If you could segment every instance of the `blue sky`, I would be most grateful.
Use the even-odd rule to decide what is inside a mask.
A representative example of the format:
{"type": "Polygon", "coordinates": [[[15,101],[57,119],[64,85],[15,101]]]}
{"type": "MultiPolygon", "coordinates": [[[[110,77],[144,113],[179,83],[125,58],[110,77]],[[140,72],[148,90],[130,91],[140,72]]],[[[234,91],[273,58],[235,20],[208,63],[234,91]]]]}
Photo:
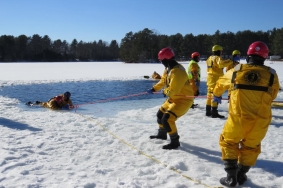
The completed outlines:
{"type": "Polygon", "coordinates": [[[228,0],[165,0],[44,0],[0,0],[0,35],[9,35],[18,36],[22,34],[29,36],[36,34],[42,36],[47,35],[53,40],[61,39],[70,42],[74,39],[90,42],[101,40],[108,42],[115,39],[119,43],[126,34],[131,31],[135,33],[146,28],[156,31],[158,34],[173,35],[179,33],[184,35],[192,33],[193,35],[206,34],[213,34],[218,30],[223,33],[229,31],[234,33],[245,30],[258,31],[264,31],[283,27],[283,0],[228,0]]]}

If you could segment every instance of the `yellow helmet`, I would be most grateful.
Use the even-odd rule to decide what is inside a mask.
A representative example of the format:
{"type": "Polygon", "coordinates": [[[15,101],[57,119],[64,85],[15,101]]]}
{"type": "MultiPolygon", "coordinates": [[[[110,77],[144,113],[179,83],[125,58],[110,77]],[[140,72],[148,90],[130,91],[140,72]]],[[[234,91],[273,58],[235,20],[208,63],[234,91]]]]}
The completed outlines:
{"type": "Polygon", "coordinates": [[[215,45],[212,47],[212,51],[219,51],[217,50],[222,51],[223,51],[223,48],[219,45],[215,45]]]}
{"type": "Polygon", "coordinates": [[[233,57],[235,55],[241,55],[240,51],[238,50],[234,50],[232,53],[233,57]]]}

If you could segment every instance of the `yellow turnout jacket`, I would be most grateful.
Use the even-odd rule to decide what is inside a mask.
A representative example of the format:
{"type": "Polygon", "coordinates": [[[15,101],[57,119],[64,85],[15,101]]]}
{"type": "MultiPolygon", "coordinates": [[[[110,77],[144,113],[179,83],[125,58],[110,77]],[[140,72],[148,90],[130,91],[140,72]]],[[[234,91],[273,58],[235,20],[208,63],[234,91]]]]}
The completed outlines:
{"type": "Polygon", "coordinates": [[[184,95],[193,96],[194,94],[193,90],[189,82],[187,74],[185,68],[180,64],[179,64],[175,66],[170,70],[165,69],[161,78],[159,82],[155,85],[153,87],[155,91],[158,91],[165,87],[164,92],[165,95],[169,97],[170,100],[187,100],[191,101],[195,99],[191,98],[185,98],[184,95]]]}
{"type": "Polygon", "coordinates": [[[272,117],[271,104],[276,97],[279,90],[279,84],[278,77],[274,69],[263,65],[240,64],[230,70],[218,80],[213,93],[215,96],[220,97],[226,90],[230,90],[231,92],[229,103],[229,115],[221,134],[219,143],[222,151],[222,159],[238,159],[240,164],[248,166],[252,166],[256,163],[257,157],[261,153],[260,144],[266,133],[272,117]],[[239,150],[239,142],[241,146],[239,150]]]}

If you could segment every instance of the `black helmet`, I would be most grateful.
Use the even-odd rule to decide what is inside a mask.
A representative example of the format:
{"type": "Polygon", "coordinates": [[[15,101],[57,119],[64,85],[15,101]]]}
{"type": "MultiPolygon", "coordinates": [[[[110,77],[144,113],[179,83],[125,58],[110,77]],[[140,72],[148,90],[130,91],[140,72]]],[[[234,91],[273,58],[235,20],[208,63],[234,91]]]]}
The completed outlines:
{"type": "Polygon", "coordinates": [[[64,97],[69,98],[70,98],[71,94],[68,90],[67,92],[64,93],[64,97]]]}

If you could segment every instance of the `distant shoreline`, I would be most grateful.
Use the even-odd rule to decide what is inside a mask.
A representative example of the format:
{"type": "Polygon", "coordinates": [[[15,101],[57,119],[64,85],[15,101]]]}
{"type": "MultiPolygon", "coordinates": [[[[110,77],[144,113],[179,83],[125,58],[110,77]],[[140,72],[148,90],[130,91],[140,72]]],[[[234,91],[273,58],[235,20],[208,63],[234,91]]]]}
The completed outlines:
{"type": "MultiPolygon", "coordinates": [[[[128,63],[121,61],[66,61],[50,62],[36,62],[32,61],[30,62],[26,61],[24,62],[0,62],[0,64],[15,63],[106,63],[113,62],[129,64],[159,64],[159,62],[153,63],[146,62],[132,63],[128,63]]],[[[282,63],[283,61],[283,59],[278,60],[274,60],[266,59],[265,62],[276,63],[282,63]]],[[[183,63],[189,63],[189,61],[178,61],[176,62],[183,63]]],[[[206,62],[204,61],[199,61],[202,62],[206,62]]]]}

